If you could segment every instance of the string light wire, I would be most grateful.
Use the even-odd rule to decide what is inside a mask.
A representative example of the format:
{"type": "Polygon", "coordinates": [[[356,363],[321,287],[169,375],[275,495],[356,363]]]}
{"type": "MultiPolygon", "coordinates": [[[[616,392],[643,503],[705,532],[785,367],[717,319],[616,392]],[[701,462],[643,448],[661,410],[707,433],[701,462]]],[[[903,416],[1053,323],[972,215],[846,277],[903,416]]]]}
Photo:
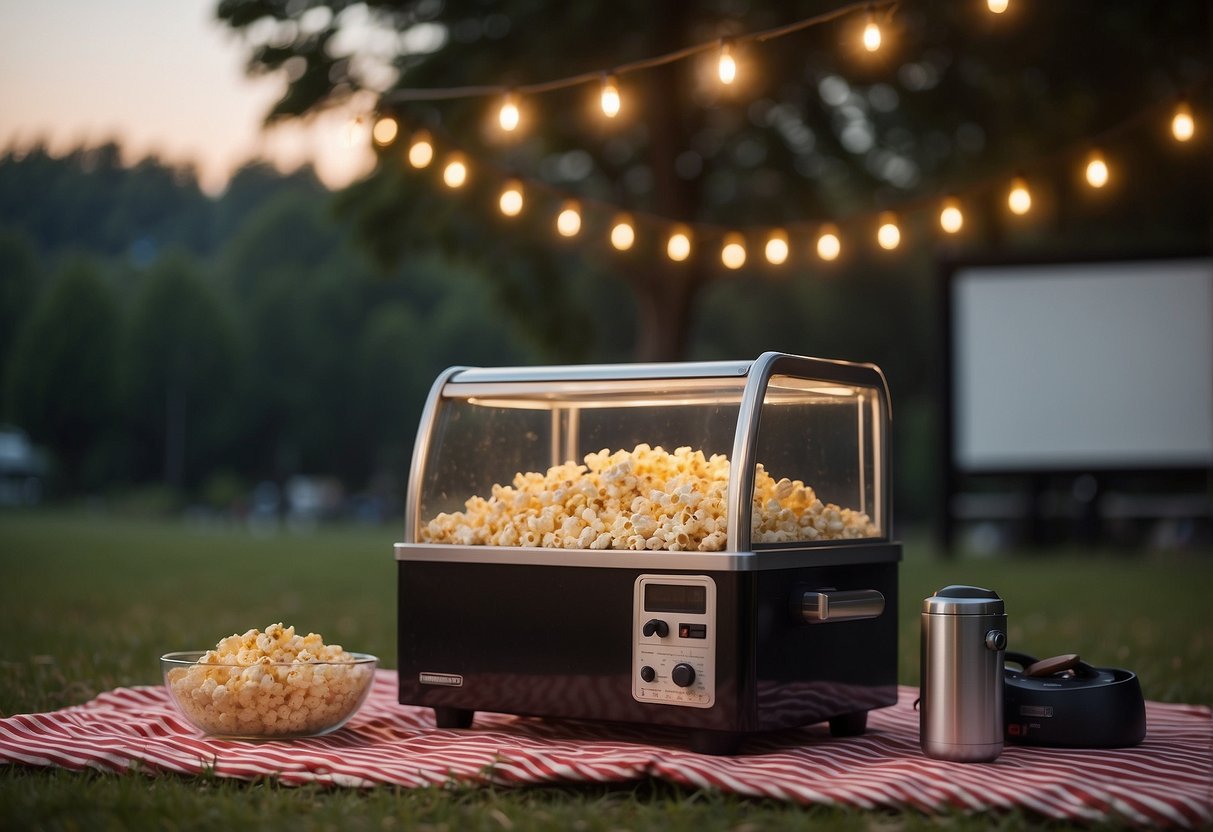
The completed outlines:
{"type": "MultiPolygon", "coordinates": [[[[480,161],[479,166],[487,169],[489,178],[514,183],[521,190],[524,181],[527,189],[543,192],[553,201],[565,208],[571,199],[579,205],[579,219],[590,212],[614,216],[626,211],[633,231],[633,244],[640,236],[640,224],[663,230],[653,234],[667,240],[673,235],[684,234],[686,251],[679,259],[684,259],[692,253],[692,239],[721,240],[736,227],[708,221],[671,217],[647,211],[621,207],[618,202],[580,194],[536,178],[521,178],[515,170],[507,170],[492,162],[480,161]]],[[[1079,160],[1084,169],[1092,146],[1106,147],[1117,136],[1144,123],[1162,118],[1168,123],[1175,110],[1174,98],[1169,101],[1155,102],[1106,129],[1057,148],[1053,152],[1015,166],[1016,170],[1040,171],[1079,160]]],[[[828,232],[832,239],[826,241],[826,251],[838,256],[844,236],[838,226],[858,226],[890,210],[904,216],[926,206],[939,207],[942,198],[939,193],[925,193],[899,202],[885,209],[861,211],[842,217],[808,217],[780,226],[789,236],[799,239],[808,234],[815,241],[814,229],[820,229],[817,234],[828,232]]],[[[1009,192],[1008,182],[1023,175],[1009,176],[1005,170],[959,185],[953,183],[947,188],[946,206],[955,209],[963,221],[963,203],[983,193],[1001,193],[1004,200],[1009,192]]],[[[449,146],[467,166],[471,157],[444,134],[442,143],[449,146]]],[[[430,131],[418,130],[412,135],[433,148],[434,139],[430,131]]],[[[750,230],[766,236],[771,232],[771,226],[761,226],[750,230]]]]}
{"type": "MultiPolygon", "coordinates": [[[[775,28],[710,41],[654,57],[617,65],[606,72],[600,70],[534,84],[507,87],[495,85],[398,90],[383,97],[385,102],[433,101],[496,95],[505,105],[517,105],[520,96],[537,94],[594,82],[605,92],[612,91],[614,102],[604,102],[604,110],[612,116],[619,111],[617,77],[687,58],[711,50],[732,56],[732,47],[739,43],[768,41],[857,12],[863,12],[870,21],[878,9],[891,17],[900,0],[885,0],[881,2],[859,2],[775,28]]],[[[626,247],[616,246],[620,251],[629,249],[636,240],[638,221],[663,227],[666,241],[675,243],[666,252],[673,259],[680,260],[690,256],[692,238],[737,240],[728,229],[715,223],[674,218],[641,211],[627,213],[627,230],[619,233],[629,238],[626,247]]],[[[940,223],[947,234],[956,233],[964,220],[958,191],[969,193],[1007,187],[1007,173],[1000,173],[961,188],[951,187],[940,223]]],[[[610,201],[584,197],[535,179],[526,185],[546,191],[563,201],[566,215],[571,204],[578,224],[571,236],[580,232],[581,206],[605,209],[618,216],[627,210],[610,201]]],[[[842,236],[835,223],[813,218],[784,226],[799,237],[798,227],[818,227],[826,245],[823,253],[818,237],[819,255],[828,260],[838,256],[842,236]]],[[[1080,141],[1088,148],[1105,145],[1115,135],[1133,127],[1146,118],[1153,118],[1158,105],[1145,108],[1109,128],[1080,141]]],[[[1186,95],[1162,104],[1167,110],[1167,122],[1177,113],[1181,124],[1178,137],[1181,142],[1191,135],[1192,116],[1186,95]]],[[[939,193],[906,199],[893,206],[898,213],[907,213],[926,201],[939,206],[939,193]]],[[[1055,163],[1058,157],[1075,155],[1072,147],[1061,147],[1026,166],[1035,170],[1055,163]]],[[[433,141],[425,130],[415,131],[409,159],[415,167],[423,167],[429,160],[412,159],[418,137],[432,148],[433,141]]],[[[832,220],[849,225],[889,211],[868,211],[832,220]]],[[[784,261],[788,244],[780,240],[775,243],[775,255],[765,259],[773,265],[784,261]]],[[[515,173],[500,172],[500,178],[511,180],[520,193],[522,186],[515,173]]],[[[772,234],[769,226],[761,233],[772,234]]],[[[744,258],[744,239],[740,248],[744,258]]]]}
{"type": "MultiPolygon", "coordinates": [[[[382,104],[451,100],[484,97],[500,98],[510,92],[518,96],[532,96],[584,85],[602,85],[604,74],[617,77],[688,59],[705,52],[721,50],[721,40],[717,38],[662,54],[617,65],[606,71],[599,69],[541,82],[509,86],[497,84],[423,88],[403,88],[385,93],[381,99],[382,104]]],[[[893,13],[901,0],[880,0],[874,3],[863,0],[830,11],[773,28],[731,36],[728,40],[731,48],[750,42],[761,43],[792,34],[808,28],[828,23],[856,12],[872,13],[882,9],[887,16],[893,13]]]]}

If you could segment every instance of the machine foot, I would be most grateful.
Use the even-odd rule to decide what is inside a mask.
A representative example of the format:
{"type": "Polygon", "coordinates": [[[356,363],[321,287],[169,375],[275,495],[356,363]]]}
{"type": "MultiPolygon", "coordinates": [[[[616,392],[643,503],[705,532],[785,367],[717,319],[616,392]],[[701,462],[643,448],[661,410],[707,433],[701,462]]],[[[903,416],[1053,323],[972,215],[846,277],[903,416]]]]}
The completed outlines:
{"type": "Polygon", "coordinates": [[[472,724],[475,712],[473,710],[450,707],[434,707],[437,728],[445,729],[468,729],[472,724]]]}
{"type": "Polygon", "coordinates": [[[690,734],[690,740],[691,750],[697,753],[718,756],[731,756],[736,754],[745,735],[737,732],[705,730],[692,730],[690,734]]]}
{"type": "Polygon", "coordinates": [[[831,736],[840,737],[858,736],[863,734],[866,730],[868,711],[856,711],[829,719],[829,728],[831,736]]]}

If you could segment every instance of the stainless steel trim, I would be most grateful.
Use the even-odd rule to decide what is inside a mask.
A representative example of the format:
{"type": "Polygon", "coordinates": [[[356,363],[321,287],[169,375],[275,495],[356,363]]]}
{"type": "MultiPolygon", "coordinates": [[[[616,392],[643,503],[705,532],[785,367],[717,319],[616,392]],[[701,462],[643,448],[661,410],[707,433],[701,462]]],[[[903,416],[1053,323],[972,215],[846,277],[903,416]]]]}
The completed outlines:
{"type": "Polygon", "coordinates": [[[462,546],[445,544],[395,543],[395,560],[403,562],[434,562],[523,565],[554,567],[569,567],[722,572],[745,572],[857,564],[888,563],[901,561],[900,545],[882,541],[760,552],[691,552],[551,549],[522,547],[462,546]]]}
{"type": "Polygon", "coordinates": [[[872,619],[880,616],[884,612],[885,600],[883,594],[876,590],[824,590],[804,592],[801,604],[801,614],[808,623],[821,623],[872,619]]]}
{"type": "Polygon", "coordinates": [[[549,428],[550,433],[549,442],[549,467],[560,465],[562,452],[562,423],[564,411],[562,408],[554,408],[550,411],[549,428]]]}
{"type": "MultiPolygon", "coordinates": [[[[859,457],[857,461],[858,467],[859,487],[858,491],[859,501],[859,510],[864,513],[875,513],[875,506],[868,506],[866,490],[866,452],[865,409],[866,397],[863,393],[859,393],[856,398],[857,432],[857,442],[859,457]]],[[[877,525],[879,529],[879,519],[877,525]]]]}
{"type": "Polygon", "coordinates": [[[694,362],[564,365],[491,368],[460,368],[460,373],[453,380],[456,384],[520,382],[596,381],[638,379],[681,379],[691,377],[735,377],[747,375],[751,361],[721,361],[717,362],[694,362]]]}
{"type": "Polygon", "coordinates": [[[581,462],[578,443],[580,438],[580,408],[571,406],[566,409],[567,415],[565,422],[565,430],[563,438],[564,452],[563,457],[558,464],[568,461],[581,462]]]}
{"type": "Polygon", "coordinates": [[[459,366],[453,366],[440,373],[431,387],[420,417],[419,428],[410,467],[406,496],[404,534],[405,540],[416,541],[420,520],[420,503],[422,488],[422,481],[426,465],[432,432],[436,421],[437,410],[443,389],[450,378],[466,368],[459,366]]]}
{"type": "Polygon", "coordinates": [[[731,552],[745,552],[751,548],[752,498],[755,480],[754,451],[763,396],[771,373],[770,368],[779,353],[765,352],[753,364],[740,402],[733,447],[730,457],[729,490],[727,509],[727,522],[728,534],[726,549],[731,552]]]}

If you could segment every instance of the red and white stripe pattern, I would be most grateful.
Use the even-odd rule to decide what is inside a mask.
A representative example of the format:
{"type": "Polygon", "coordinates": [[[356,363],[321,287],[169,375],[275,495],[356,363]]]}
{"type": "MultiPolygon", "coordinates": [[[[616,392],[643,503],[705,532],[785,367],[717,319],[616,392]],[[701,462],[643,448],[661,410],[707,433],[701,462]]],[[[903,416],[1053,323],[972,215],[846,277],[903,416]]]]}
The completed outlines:
{"type": "Polygon", "coordinates": [[[271,775],[286,784],[318,783],[366,787],[384,783],[412,787],[457,782],[517,785],[548,783],[600,783],[659,778],[683,785],[809,804],[819,803],[852,807],[983,812],[1022,808],[1047,818],[1095,822],[1109,820],[1147,827],[1195,828],[1213,825],[1213,712],[1205,706],[1147,703],[1148,735],[1138,747],[1112,750],[1072,750],[1009,746],[993,764],[956,764],[924,758],[918,745],[917,689],[901,687],[898,705],[871,712],[867,734],[851,738],[831,738],[823,724],[751,739],[736,757],[709,757],[687,751],[685,734],[669,729],[478,713],[472,730],[436,730],[431,710],[397,704],[395,671],[379,670],[367,702],[344,729],[322,738],[254,743],[207,739],[182,720],[162,687],[119,688],[85,704],[50,713],[0,718],[0,762],[81,769],[161,771],[252,779],[271,775]]]}

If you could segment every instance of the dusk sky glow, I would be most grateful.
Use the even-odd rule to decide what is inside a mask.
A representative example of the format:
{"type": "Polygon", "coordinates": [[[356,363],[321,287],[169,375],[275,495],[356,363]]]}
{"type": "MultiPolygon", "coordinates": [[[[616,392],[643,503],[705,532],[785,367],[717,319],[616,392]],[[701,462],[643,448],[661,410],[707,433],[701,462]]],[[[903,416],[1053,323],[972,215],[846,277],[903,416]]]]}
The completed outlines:
{"type": "Polygon", "coordinates": [[[203,188],[212,193],[221,191],[232,171],[250,158],[267,158],[286,171],[313,160],[322,179],[332,187],[343,186],[367,171],[373,159],[368,147],[348,148],[345,139],[352,112],[327,114],[308,124],[262,129],[262,117],[280,92],[282,82],[274,78],[250,78],[244,74],[245,49],[238,35],[222,27],[213,17],[217,0],[112,0],[100,3],[83,0],[47,0],[35,3],[0,0],[0,154],[43,142],[55,154],[113,139],[120,143],[129,162],[153,153],[170,162],[195,164],[203,188]]]}

